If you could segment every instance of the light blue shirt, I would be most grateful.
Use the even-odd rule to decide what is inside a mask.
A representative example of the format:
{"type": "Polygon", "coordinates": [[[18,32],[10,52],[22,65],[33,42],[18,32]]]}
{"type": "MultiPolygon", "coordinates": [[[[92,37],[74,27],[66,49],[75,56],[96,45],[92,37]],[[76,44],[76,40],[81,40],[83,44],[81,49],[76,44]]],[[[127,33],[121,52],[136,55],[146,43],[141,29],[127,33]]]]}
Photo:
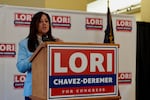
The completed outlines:
{"type": "Polygon", "coordinates": [[[22,73],[26,73],[26,79],[24,83],[24,96],[31,96],[32,94],[32,72],[31,74],[32,70],[31,71],[32,67],[31,67],[32,65],[30,61],[29,60],[33,53],[28,50],[28,46],[27,45],[28,41],[27,37],[26,39],[20,41],[18,45],[19,45],[18,54],[17,62],[16,64],[18,71],[22,73]]]}

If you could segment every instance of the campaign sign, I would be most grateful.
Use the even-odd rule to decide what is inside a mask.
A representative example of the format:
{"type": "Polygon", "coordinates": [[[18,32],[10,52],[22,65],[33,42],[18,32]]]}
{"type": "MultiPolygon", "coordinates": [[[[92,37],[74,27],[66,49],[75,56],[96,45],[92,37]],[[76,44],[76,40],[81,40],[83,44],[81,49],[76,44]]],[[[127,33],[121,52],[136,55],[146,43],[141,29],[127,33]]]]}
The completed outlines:
{"type": "Polygon", "coordinates": [[[49,73],[48,80],[49,80],[48,87],[48,96],[49,100],[62,100],[72,98],[93,98],[100,97],[117,96],[118,92],[118,77],[117,79],[118,67],[118,48],[117,46],[103,45],[71,45],[52,44],[48,45],[48,75],[49,73]]]}

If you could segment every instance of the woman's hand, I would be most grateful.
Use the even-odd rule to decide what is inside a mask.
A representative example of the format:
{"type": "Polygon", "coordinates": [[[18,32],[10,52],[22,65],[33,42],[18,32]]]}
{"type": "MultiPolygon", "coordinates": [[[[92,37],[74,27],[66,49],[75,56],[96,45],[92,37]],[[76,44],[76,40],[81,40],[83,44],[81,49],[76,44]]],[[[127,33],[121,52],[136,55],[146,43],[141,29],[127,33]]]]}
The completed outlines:
{"type": "Polygon", "coordinates": [[[55,38],[56,40],[56,42],[62,42],[64,41],[59,38],[55,38]]]}

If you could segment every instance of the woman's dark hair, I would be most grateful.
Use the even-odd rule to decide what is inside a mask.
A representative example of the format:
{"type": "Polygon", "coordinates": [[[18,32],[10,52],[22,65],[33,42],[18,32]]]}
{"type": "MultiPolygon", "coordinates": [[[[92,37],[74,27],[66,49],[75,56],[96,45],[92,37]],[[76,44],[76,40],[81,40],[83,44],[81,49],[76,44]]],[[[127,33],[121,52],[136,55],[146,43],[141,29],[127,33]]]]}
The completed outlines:
{"type": "Polygon", "coordinates": [[[27,36],[28,40],[28,48],[30,52],[34,52],[38,46],[39,45],[37,37],[38,31],[38,26],[42,15],[46,15],[48,19],[49,23],[50,27],[49,25],[49,31],[45,34],[48,36],[48,40],[51,41],[55,41],[55,40],[52,35],[51,30],[51,22],[50,18],[48,14],[44,12],[38,12],[35,14],[34,15],[32,18],[30,25],[29,35],[27,36]]]}

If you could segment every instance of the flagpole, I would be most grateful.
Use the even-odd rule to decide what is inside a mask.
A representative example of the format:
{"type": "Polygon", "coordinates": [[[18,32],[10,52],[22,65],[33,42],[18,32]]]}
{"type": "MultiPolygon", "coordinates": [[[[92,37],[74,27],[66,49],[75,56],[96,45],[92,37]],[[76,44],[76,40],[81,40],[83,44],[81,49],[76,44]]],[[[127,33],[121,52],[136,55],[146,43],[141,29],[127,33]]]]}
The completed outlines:
{"type": "Polygon", "coordinates": [[[109,9],[109,0],[107,0],[107,6],[109,9]]]}
{"type": "MultiPolygon", "coordinates": [[[[112,32],[113,31],[111,31],[110,32],[110,37],[109,35],[110,43],[112,43],[112,37],[113,39],[112,32]]],[[[109,4],[109,0],[107,0],[107,8],[108,8],[110,13],[112,13],[110,11],[109,4]]],[[[113,30],[111,28],[112,27],[110,23],[110,29],[110,30],[113,30]]],[[[109,20],[110,22],[111,24],[111,20],[109,20]]],[[[110,17],[112,15],[108,16],[110,17]]]]}

